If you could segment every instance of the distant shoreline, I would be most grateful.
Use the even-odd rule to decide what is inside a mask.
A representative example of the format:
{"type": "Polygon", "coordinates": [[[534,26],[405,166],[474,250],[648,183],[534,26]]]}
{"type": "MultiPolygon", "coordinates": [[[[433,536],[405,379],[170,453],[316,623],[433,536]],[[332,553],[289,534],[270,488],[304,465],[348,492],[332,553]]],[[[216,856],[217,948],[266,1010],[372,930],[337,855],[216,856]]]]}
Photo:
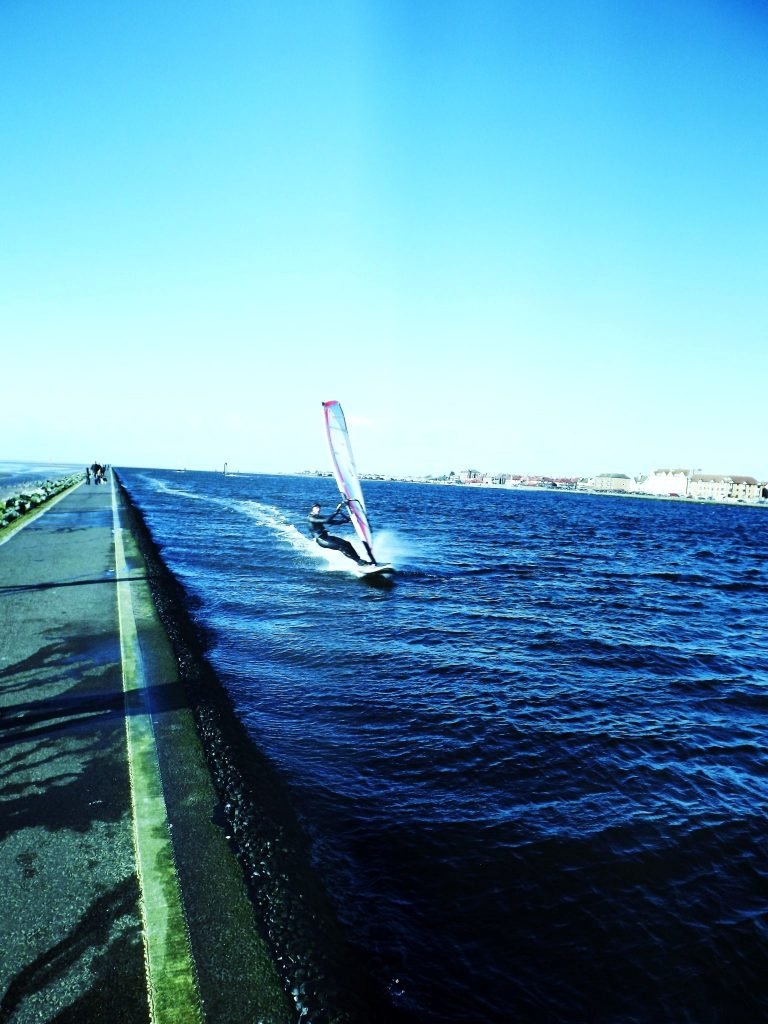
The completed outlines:
{"type": "MultiPolygon", "coordinates": [[[[445,479],[404,476],[367,475],[363,473],[359,476],[365,484],[397,483],[457,488],[468,490],[478,489],[511,492],[572,494],[628,499],[654,500],[680,502],[687,504],[764,508],[768,508],[768,498],[754,499],[701,497],[658,494],[568,486],[548,486],[517,484],[513,485],[480,482],[476,483],[466,483],[445,479]]],[[[41,484],[42,480],[25,480],[13,479],[16,474],[4,470],[5,466],[55,467],[65,471],[78,468],[73,464],[67,463],[58,464],[16,460],[3,460],[0,464],[0,502],[16,497],[25,492],[36,483],[41,484]],[[10,481],[5,482],[3,477],[11,477],[10,481]]],[[[231,471],[226,475],[230,477],[269,476],[283,476],[333,480],[331,471],[315,471],[271,472],[255,471],[231,471]]],[[[221,470],[190,470],[165,467],[130,467],[170,473],[209,473],[221,476],[221,470]]]]}
{"type": "MultiPolygon", "coordinates": [[[[442,480],[405,477],[385,477],[378,475],[368,476],[361,474],[361,480],[365,483],[398,483],[457,488],[464,490],[489,490],[511,492],[583,495],[627,499],[654,500],[680,502],[685,504],[743,506],[768,508],[768,499],[764,498],[754,500],[730,498],[721,499],[709,497],[703,498],[679,495],[668,495],[577,487],[495,484],[482,482],[476,483],[465,483],[442,480]]],[[[321,473],[303,472],[291,475],[322,479],[332,479],[332,473],[321,473]]]]}

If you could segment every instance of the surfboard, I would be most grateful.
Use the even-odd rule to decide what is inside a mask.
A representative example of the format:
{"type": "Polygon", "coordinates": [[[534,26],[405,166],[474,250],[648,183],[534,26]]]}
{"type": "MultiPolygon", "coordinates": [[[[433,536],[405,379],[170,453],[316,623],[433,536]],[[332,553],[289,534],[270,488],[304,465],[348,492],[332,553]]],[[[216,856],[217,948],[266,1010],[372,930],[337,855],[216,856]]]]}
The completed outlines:
{"type": "Polygon", "coordinates": [[[358,565],[353,567],[352,571],[361,577],[365,578],[382,577],[388,577],[393,575],[396,571],[392,565],[386,564],[366,565],[358,565]]]}

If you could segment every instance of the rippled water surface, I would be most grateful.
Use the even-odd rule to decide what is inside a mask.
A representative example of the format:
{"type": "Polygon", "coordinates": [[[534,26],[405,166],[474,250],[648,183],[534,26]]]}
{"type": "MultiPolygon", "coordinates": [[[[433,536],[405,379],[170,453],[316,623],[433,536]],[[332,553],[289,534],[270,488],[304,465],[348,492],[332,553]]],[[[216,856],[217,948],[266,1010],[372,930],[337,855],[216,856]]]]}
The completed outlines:
{"type": "Polygon", "coordinates": [[[315,864],[344,922],[394,1006],[428,1022],[597,1021],[754,1021],[768,1018],[768,925],[766,541],[768,509],[738,506],[373,482],[364,485],[382,557],[400,569],[392,587],[372,587],[329,565],[306,537],[305,518],[312,499],[336,503],[331,480],[125,470],[121,477],[143,512],[169,566],[195,598],[195,615],[212,640],[210,657],[255,742],[282,775],[311,842],[315,864]]]}
{"type": "Polygon", "coordinates": [[[0,498],[18,494],[31,484],[40,482],[47,479],[54,479],[66,476],[85,468],[71,464],[62,464],[39,462],[8,462],[0,461],[0,498]]]}

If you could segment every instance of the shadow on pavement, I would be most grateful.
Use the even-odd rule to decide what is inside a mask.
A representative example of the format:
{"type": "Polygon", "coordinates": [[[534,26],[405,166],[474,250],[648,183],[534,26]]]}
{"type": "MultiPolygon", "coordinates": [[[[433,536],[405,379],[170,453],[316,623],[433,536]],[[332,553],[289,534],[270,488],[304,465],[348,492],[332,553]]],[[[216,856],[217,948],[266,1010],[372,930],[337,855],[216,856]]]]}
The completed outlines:
{"type": "Polygon", "coordinates": [[[138,892],[136,878],[132,875],[94,901],[69,935],[39,955],[12,978],[0,1002],[0,1024],[11,1022],[16,1011],[25,1000],[54,985],[60,987],[70,972],[87,973],[92,981],[89,990],[53,1019],[58,1022],[138,1020],[146,1005],[139,995],[143,989],[143,958],[140,932],[136,915],[138,892]]]}
{"type": "Polygon", "coordinates": [[[140,576],[114,577],[66,581],[55,581],[30,584],[18,584],[0,587],[0,597],[24,592],[37,591],[97,584],[105,584],[114,585],[121,582],[138,582],[147,580],[148,576],[142,575],[140,576]]]}
{"type": "Polygon", "coordinates": [[[180,687],[164,684],[144,687],[139,693],[145,699],[137,705],[133,700],[127,708],[123,689],[107,694],[81,693],[70,696],[65,694],[33,702],[27,702],[4,708],[0,727],[0,747],[19,742],[25,742],[36,737],[82,731],[83,727],[93,727],[129,715],[144,714],[148,709],[153,715],[189,707],[189,703],[180,687]]]}

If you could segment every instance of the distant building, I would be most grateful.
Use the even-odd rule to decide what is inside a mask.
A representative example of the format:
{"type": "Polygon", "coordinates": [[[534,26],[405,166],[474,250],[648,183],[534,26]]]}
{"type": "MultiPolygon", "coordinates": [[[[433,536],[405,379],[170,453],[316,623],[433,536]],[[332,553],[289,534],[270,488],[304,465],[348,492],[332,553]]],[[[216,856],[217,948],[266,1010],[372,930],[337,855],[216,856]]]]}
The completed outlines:
{"type": "Polygon", "coordinates": [[[755,478],[746,476],[731,476],[732,484],[729,497],[733,499],[750,501],[756,500],[762,496],[762,488],[759,482],[755,478]]]}
{"type": "Polygon", "coordinates": [[[461,472],[458,478],[458,482],[465,484],[479,485],[486,482],[486,477],[483,472],[473,469],[468,469],[461,472]]]}
{"type": "Polygon", "coordinates": [[[625,474],[615,473],[603,473],[591,479],[589,483],[591,489],[603,492],[632,492],[636,491],[636,483],[635,479],[625,474]]]}
{"type": "Polygon", "coordinates": [[[692,497],[702,499],[711,499],[720,501],[729,500],[741,500],[750,501],[760,499],[763,489],[756,479],[751,477],[704,474],[692,474],[689,483],[689,493],[692,497]]]}
{"type": "Polygon", "coordinates": [[[667,495],[686,496],[688,492],[688,485],[691,474],[690,470],[680,469],[657,469],[650,474],[641,484],[639,488],[643,493],[658,495],[667,495]]]}
{"type": "Polygon", "coordinates": [[[692,474],[689,483],[689,494],[693,497],[699,499],[725,500],[729,497],[732,483],[731,478],[727,476],[714,474],[692,474]]]}

